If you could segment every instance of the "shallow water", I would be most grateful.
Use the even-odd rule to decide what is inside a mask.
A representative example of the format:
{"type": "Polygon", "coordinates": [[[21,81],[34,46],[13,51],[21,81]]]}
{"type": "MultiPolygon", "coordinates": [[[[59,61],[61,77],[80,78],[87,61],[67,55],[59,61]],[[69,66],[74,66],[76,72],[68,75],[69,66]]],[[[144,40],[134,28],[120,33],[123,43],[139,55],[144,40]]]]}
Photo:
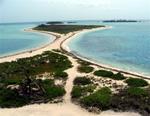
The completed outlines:
{"type": "Polygon", "coordinates": [[[26,32],[23,31],[25,28],[34,27],[39,24],[32,23],[34,24],[30,23],[31,24],[24,23],[26,24],[0,24],[0,57],[7,55],[9,55],[20,52],[36,48],[47,44],[48,43],[52,42],[54,39],[54,38],[52,35],[50,40],[49,38],[51,37],[46,36],[44,36],[38,33],[26,32]]]}
{"type": "Polygon", "coordinates": [[[102,30],[79,35],[79,36],[74,39],[68,43],[68,45],[71,51],[82,56],[89,58],[99,63],[105,64],[109,66],[122,69],[126,71],[131,71],[139,73],[141,73],[144,75],[149,75],[150,77],[150,22],[127,23],[106,23],[94,22],[90,24],[101,24],[110,25],[114,28],[107,30],[102,30]]]}

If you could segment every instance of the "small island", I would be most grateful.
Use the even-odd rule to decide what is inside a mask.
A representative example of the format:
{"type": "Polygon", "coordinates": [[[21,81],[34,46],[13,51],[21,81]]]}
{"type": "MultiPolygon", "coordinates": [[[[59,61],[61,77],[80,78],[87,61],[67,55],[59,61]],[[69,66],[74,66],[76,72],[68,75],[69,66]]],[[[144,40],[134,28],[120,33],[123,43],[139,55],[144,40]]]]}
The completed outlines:
{"type": "Polygon", "coordinates": [[[102,22],[109,23],[120,23],[120,22],[122,23],[129,22],[127,23],[132,22],[140,22],[137,20],[105,20],[102,22]]]}

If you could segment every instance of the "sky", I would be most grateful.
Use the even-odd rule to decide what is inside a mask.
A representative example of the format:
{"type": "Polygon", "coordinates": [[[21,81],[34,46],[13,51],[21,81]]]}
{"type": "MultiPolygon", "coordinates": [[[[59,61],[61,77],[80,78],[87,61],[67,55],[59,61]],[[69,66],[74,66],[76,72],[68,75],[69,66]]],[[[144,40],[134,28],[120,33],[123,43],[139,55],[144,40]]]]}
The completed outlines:
{"type": "Polygon", "coordinates": [[[0,0],[0,23],[15,22],[24,22],[45,21],[52,21],[71,20],[95,20],[116,19],[150,19],[150,0],[0,0]]]}

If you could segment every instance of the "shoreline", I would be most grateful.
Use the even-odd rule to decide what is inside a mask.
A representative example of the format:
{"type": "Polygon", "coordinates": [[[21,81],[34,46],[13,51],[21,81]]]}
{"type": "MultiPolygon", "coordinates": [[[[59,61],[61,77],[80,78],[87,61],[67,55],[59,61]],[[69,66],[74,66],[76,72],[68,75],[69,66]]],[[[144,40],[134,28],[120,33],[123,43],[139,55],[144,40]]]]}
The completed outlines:
{"type": "Polygon", "coordinates": [[[49,47],[59,39],[62,35],[57,33],[50,32],[44,31],[40,31],[34,30],[31,28],[27,29],[25,29],[22,31],[27,32],[38,33],[43,35],[44,36],[48,36],[48,38],[49,39],[51,39],[49,36],[53,36],[53,38],[54,38],[52,42],[48,42],[47,44],[41,46],[34,49],[31,49],[16,53],[4,56],[1,56],[0,59],[0,63],[7,62],[16,61],[18,59],[22,58],[31,57],[36,55],[41,54],[45,51],[49,50],[49,47]]]}
{"type": "Polygon", "coordinates": [[[50,35],[55,37],[53,41],[41,47],[33,49],[18,53],[2,57],[0,57],[0,63],[7,62],[15,61],[16,60],[22,58],[31,57],[36,55],[41,54],[45,51],[51,50],[54,49],[61,49],[68,53],[71,56],[75,57],[76,59],[80,59],[88,62],[92,64],[101,68],[117,72],[120,72],[127,75],[138,77],[145,79],[150,80],[150,77],[136,72],[127,71],[117,68],[109,66],[104,64],[98,63],[89,58],[79,55],[76,54],[71,52],[71,51],[67,45],[68,43],[69,42],[77,36],[81,34],[83,34],[95,31],[102,30],[110,29],[113,27],[109,26],[104,26],[106,27],[101,27],[90,29],[84,29],[79,31],[71,32],[65,35],[66,34],[53,33],[55,32],[41,31],[35,30],[31,28],[27,29],[24,29],[25,32],[31,32],[40,33],[44,35],[48,36],[50,35]]]}
{"type": "Polygon", "coordinates": [[[110,26],[102,28],[101,29],[85,30],[81,32],[77,33],[74,33],[74,36],[70,37],[71,38],[66,38],[66,40],[62,41],[61,45],[60,45],[62,50],[63,50],[72,56],[78,59],[80,59],[84,61],[86,61],[94,65],[104,69],[113,71],[118,72],[120,72],[127,75],[138,77],[145,79],[150,80],[150,77],[148,76],[146,76],[142,74],[136,72],[126,71],[125,70],[113,67],[100,63],[97,62],[92,60],[91,58],[90,60],[90,58],[79,55],[72,52],[71,51],[67,45],[72,39],[75,39],[75,37],[81,34],[89,33],[90,32],[94,31],[107,29],[111,29],[113,27],[108,27],[110,26]]]}
{"type": "MultiPolygon", "coordinates": [[[[40,47],[28,49],[26,50],[22,50],[22,51],[10,54],[7,55],[7,54],[3,56],[0,56],[0,60],[4,58],[12,57],[18,55],[22,54],[36,51],[44,48],[48,46],[57,40],[57,39],[61,36],[55,33],[51,33],[53,32],[49,33],[45,31],[38,31],[34,30],[31,28],[27,29],[25,29],[22,31],[27,32],[37,33],[48,37],[48,39],[52,39],[48,36],[50,36],[50,35],[54,37],[52,38],[54,40],[52,41],[42,45],[40,45],[40,47]]],[[[0,62],[1,64],[1,60],[0,62]]]]}

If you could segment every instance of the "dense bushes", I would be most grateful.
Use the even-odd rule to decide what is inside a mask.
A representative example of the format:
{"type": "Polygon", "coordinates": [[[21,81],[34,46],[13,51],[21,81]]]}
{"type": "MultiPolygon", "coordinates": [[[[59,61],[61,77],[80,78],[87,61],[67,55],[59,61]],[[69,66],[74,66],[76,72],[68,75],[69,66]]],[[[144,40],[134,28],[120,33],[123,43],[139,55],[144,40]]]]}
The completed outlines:
{"type": "Polygon", "coordinates": [[[111,93],[110,89],[106,87],[103,88],[87,96],[85,96],[81,97],[80,102],[81,104],[87,108],[90,107],[96,107],[100,109],[101,110],[107,110],[109,109],[117,111],[130,111],[130,110],[138,112],[143,115],[145,116],[149,116],[150,114],[150,95],[147,89],[144,89],[136,87],[132,87],[120,90],[118,93],[112,94],[111,93]]]}
{"type": "Polygon", "coordinates": [[[109,88],[103,87],[105,88],[102,88],[94,93],[88,96],[82,98],[80,102],[82,102],[80,103],[87,107],[97,107],[103,110],[108,109],[111,102],[111,90],[109,88]]]}
{"type": "Polygon", "coordinates": [[[113,76],[113,72],[104,70],[97,70],[99,71],[95,71],[94,74],[94,75],[98,76],[107,77],[112,77],[113,76]]]}
{"type": "Polygon", "coordinates": [[[87,94],[88,93],[89,93],[93,92],[96,87],[92,85],[87,85],[89,86],[83,86],[85,87],[79,86],[74,86],[71,93],[73,99],[74,98],[78,98],[87,94]]]}
{"type": "Polygon", "coordinates": [[[138,78],[130,78],[125,81],[129,86],[138,87],[143,87],[148,85],[148,82],[142,79],[138,78]]]}
{"type": "Polygon", "coordinates": [[[147,90],[146,90],[139,88],[132,87],[127,89],[122,90],[118,93],[113,95],[112,98],[111,102],[110,109],[117,111],[128,111],[130,110],[138,112],[144,116],[149,116],[150,114],[150,94],[146,94],[148,93],[147,90]]]}
{"type": "Polygon", "coordinates": [[[9,107],[7,108],[13,107],[17,107],[22,106],[28,103],[29,101],[26,97],[19,95],[18,91],[16,90],[7,89],[3,88],[0,88],[0,107],[4,108],[2,107],[9,107]]]}
{"type": "Polygon", "coordinates": [[[123,80],[127,78],[122,74],[120,72],[116,74],[112,74],[114,75],[111,77],[109,77],[115,80],[123,80]]]}
{"type": "Polygon", "coordinates": [[[115,74],[113,72],[105,70],[97,70],[99,71],[95,71],[94,74],[94,75],[99,76],[106,77],[116,80],[123,80],[127,78],[122,74],[119,72],[115,74]]]}
{"type": "Polygon", "coordinates": [[[95,69],[93,67],[85,65],[81,66],[79,66],[78,69],[79,72],[84,73],[89,73],[93,71],[95,69]]]}
{"type": "Polygon", "coordinates": [[[58,71],[54,73],[54,77],[60,79],[58,78],[67,79],[68,75],[66,72],[58,71]]]}
{"type": "Polygon", "coordinates": [[[74,98],[78,98],[82,96],[82,87],[80,86],[74,86],[71,93],[73,99],[74,98]]]}
{"type": "Polygon", "coordinates": [[[132,96],[147,96],[148,94],[149,93],[145,90],[141,88],[133,87],[131,87],[127,89],[127,93],[132,96]]]}
{"type": "Polygon", "coordinates": [[[74,80],[74,84],[77,85],[85,85],[93,83],[92,82],[90,78],[82,77],[78,77],[74,80]]]}
{"type": "Polygon", "coordinates": [[[19,83],[26,75],[31,76],[41,74],[47,72],[52,72],[56,73],[56,76],[65,76],[67,75],[62,72],[72,66],[71,63],[66,56],[55,53],[50,51],[47,51],[43,53],[44,54],[34,56],[34,57],[20,59],[16,61],[3,63],[0,64],[0,83],[5,83],[12,84],[19,83]],[[58,73],[56,72],[60,72],[61,74],[58,73]]]}
{"type": "Polygon", "coordinates": [[[0,107],[19,107],[28,104],[33,103],[38,101],[38,103],[44,103],[52,100],[58,97],[62,97],[65,93],[65,89],[64,88],[60,86],[56,86],[54,83],[54,80],[48,80],[50,79],[44,80],[39,80],[41,79],[35,80],[29,79],[21,83],[18,88],[12,89],[6,87],[8,86],[4,86],[0,88],[0,107]]]}

